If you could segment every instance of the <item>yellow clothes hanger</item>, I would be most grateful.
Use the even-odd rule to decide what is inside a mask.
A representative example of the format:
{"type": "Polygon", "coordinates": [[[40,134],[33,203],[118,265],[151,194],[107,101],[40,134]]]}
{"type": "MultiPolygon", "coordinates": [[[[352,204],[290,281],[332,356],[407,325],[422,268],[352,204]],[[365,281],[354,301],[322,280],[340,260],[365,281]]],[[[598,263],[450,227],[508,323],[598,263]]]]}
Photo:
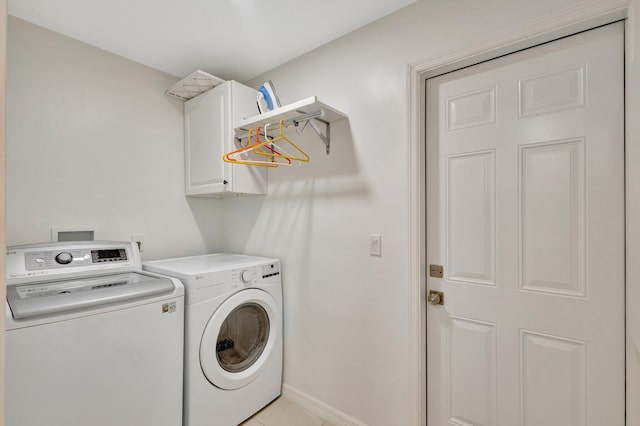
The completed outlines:
{"type": "Polygon", "coordinates": [[[266,156],[272,159],[275,157],[286,159],[286,160],[291,163],[290,154],[277,145],[275,143],[276,138],[269,136],[269,127],[272,124],[264,124],[264,134],[265,142],[268,141],[269,143],[263,146],[258,146],[253,149],[255,153],[266,156]]]}
{"type": "MultiPolygon", "coordinates": [[[[254,146],[253,151],[258,154],[270,157],[276,157],[303,162],[309,162],[310,156],[292,141],[283,134],[284,120],[280,120],[279,125],[279,135],[272,139],[268,140],[268,146],[263,144],[259,146],[254,146]],[[292,155],[285,150],[279,143],[283,142],[286,142],[300,154],[292,155]],[[262,149],[266,146],[267,150],[262,149]]],[[[265,140],[267,138],[267,131],[265,130],[265,140]]],[[[265,125],[265,129],[268,128],[269,124],[265,125]]]]}
{"type": "MultiPolygon", "coordinates": [[[[281,165],[290,165],[291,161],[289,159],[288,163],[284,163],[271,159],[271,161],[263,161],[252,159],[241,158],[240,156],[251,151],[255,148],[269,143],[268,141],[264,142],[258,140],[260,138],[256,138],[257,143],[251,144],[251,137],[254,129],[249,129],[247,136],[248,141],[248,145],[237,150],[227,153],[222,156],[223,161],[234,164],[239,164],[275,168],[281,165]]],[[[256,136],[261,128],[259,127],[256,131],[256,136]]]]}
{"type": "MultiPolygon", "coordinates": [[[[268,139],[267,129],[269,124],[264,125],[264,131],[265,140],[263,141],[260,140],[260,132],[263,128],[262,125],[256,129],[256,144],[253,149],[253,152],[262,155],[269,157],[271,161],[276,162],[280,164],[285,164],[277,160],[277,158],[286,161],[286,166],[287,165],[291,165],[292,163],[291,159],[284,155],[279,151],[274,148],[273,139],[268,139]],[[266,149],[267,151],[263,150],[266,149]]],[[[278,149],[280,148],[276,146],[278,149]]]]}

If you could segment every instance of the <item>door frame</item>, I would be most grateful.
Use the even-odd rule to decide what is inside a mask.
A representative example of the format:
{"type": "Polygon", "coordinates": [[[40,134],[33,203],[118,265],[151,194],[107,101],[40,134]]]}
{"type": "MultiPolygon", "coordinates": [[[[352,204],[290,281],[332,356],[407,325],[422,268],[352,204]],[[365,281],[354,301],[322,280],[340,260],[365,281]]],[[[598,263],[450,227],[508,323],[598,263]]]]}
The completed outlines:
{"type": "MultiPolygon", "coordinates": [[[[516,25],[440,55],[409,64],[407,68],[408,94],[408,121],[410,140],[407,154],[409,190],[409,254],[408,258],[409,278],[409,392],[408,407],[411,425],[420,426],[427,424],[426,415],[426,289],[426,162],[425,107],[426,79],[583,31],[620,20],[626,19],[625,32],[625,69],[628,70],[635,50],[640,55],[640,35],[634,33],[634,29],[640,26],[640,0],[587,0],[516,25]],[[639,45],[634,48],[634,41],[639,45]]],[[[634,126],[630,120],[625,120],[625,176],[626,186],[625,194],[626,280],[627,306],[632,298],[640,303],[640,295],[631,294],[629,282],[640,280],[640,266],[635,266],[628,260],[640,250],[640,233],[630,226],[633,218],[640,218],[640,202],[632,198],[632,193],[640,191],[640,183],[633,183],[632,178],[640,182],[640,126],[634,126]]],[[[636,344],[638,365],[630,363],[627,355],[627,401],[640,399],[640,373],[640,348],[636,344]]],[[[640,77],[625,72],[625,115],[629,116],[640,115],[640,99],[630,99],[630,87],[640,88],[640,77]]],[[[640,410],[633,412],[627,402],[627,426],[640,426],[640,410]]],[[[626,310],[627,336],[632,335],[629,320],[631,310],[626,310]]],[[[631,345],[627,342],[627,353],[631,345]]],[[[636,333],[640,333],[640,324],[636,333]]]]}
{"type": "Polygon", "coordinates": [[[5,376],[4,372],[5,358],[5,338],[6,276],[5,272],[6,242],[6,212],[5,208],[6,202],[6,171],[6,110],[5,95],[7,34],[7,0],[0,0],[0,244],[1,248],[0,257],[0,426],[4,425],[5,376]]]}

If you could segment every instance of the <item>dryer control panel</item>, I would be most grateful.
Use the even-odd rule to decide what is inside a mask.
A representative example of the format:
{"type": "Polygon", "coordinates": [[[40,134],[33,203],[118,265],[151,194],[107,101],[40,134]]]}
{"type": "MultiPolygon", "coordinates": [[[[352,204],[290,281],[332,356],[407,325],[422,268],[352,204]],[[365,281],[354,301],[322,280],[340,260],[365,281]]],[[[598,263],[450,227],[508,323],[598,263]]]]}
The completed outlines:
{"type": "Polygon", "coordinates": [[[253,285],[257,284],[257,280],[258,276],[257,271],[257,267],[246,267],[248,268],[236,269],[232,269],[232,287],[234,288],[240,285],[253,285]]]}
{"type": "Polygon", "coordinates": [[[273,263],[266,265],[262,266],[262,279],[266,278],[280,275],[280,264],[278,263],[273,263]]]}
{"type": "Polygon", "coordinates": [[[280,275],[280,263],[271,263],[264,265],[233,269],[231,274],[232,278],[232,288],[236,288],[241,285],[244,286],[250,286],[257,285],[262,280],[280,275]]]}

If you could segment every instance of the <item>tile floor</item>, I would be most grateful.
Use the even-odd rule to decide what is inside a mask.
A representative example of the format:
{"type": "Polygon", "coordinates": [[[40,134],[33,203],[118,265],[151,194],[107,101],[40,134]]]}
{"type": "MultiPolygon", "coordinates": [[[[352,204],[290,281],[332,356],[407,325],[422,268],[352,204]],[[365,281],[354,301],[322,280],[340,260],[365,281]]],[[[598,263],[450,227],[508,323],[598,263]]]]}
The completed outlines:
{"type": "Polygon", "coordinates": [[[332,423],[327,421],[287,399],[282,396],[239,426],[337,426],[332,423]]]}

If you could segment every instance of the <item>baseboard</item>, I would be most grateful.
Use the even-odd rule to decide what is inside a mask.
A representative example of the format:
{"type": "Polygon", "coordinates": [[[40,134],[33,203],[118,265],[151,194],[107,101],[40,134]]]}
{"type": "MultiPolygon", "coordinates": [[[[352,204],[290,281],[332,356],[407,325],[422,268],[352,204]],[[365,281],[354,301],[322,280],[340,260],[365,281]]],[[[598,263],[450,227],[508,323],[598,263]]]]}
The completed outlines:
{"type": "Polygon", "coordinates": [[[282,396],[328,421],[336,425],[343,426],[365,426],[367,425],[357,420],[329,405],[287,384],[283,384],[282,396]]]}

